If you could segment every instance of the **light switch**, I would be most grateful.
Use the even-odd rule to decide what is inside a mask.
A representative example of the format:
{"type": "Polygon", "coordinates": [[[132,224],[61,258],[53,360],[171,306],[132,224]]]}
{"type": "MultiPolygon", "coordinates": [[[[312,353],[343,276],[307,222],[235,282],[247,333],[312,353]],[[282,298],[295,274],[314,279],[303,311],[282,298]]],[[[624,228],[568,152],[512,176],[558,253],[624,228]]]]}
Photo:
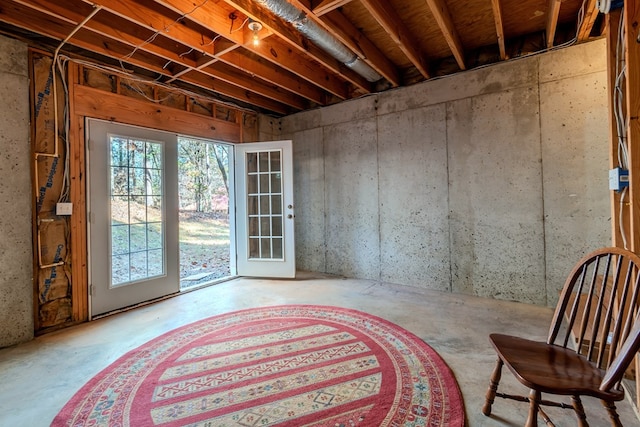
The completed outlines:
{"type": "Polygon", "coordinates": [[[72,210],[73,204],[71,203],[57,203],[56,206],[56,215],[72,215],[72,210]]]}

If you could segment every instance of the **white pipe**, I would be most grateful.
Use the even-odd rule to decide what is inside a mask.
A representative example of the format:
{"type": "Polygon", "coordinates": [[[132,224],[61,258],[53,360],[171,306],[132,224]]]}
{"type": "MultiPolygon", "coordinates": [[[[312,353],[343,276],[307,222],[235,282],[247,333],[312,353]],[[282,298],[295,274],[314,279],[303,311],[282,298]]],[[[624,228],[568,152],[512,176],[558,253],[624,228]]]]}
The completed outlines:
{"type": "MultiPolygon", "coordinates": [[[[66,38],[59,45],[54,52],[51,70],[52,74],[54,109],[54,152],[53,157],[58,157],[58,113],[57,96],[56,71],[57,57],[61,49],[73,36],[78,31],[98,12],[102,9],[102,5],[94,5],[94,9],[82,22],[78,24],[66,38]]],[[[52,156],[50,154],[42,153],[37,153],[36,155],[52,156]]]]}
{"type": "Polygon", "coordinates": [[[38,264],[41,269],[53,267],[63,265],[65,261],[58,261],[60,262],[44,265],[43,265],[42,261],[41,238],[40,229],[40,225],[39,227],[40,222],[53,222],[53,219],[39,219],[38,222],[37,243],[38,249],[38,264]]]}

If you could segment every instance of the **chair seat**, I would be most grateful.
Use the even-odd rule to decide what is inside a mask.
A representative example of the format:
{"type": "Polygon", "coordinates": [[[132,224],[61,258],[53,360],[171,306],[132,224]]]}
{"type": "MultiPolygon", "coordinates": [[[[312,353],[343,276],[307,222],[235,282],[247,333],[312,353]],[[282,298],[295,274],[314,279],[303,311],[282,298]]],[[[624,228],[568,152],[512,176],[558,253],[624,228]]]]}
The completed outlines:
{"type": "Polygon", "coordinates": [[[609,401],[617,401],[624,398],[624,390],[611,390],[603,393],[599,388],[605,374],[604,370],[598,368],[583,356],[570,349],[545,343],[502,334],[490,334],[490,340],[500,358],[516,377],[527,387],[543,392],[564,395],[588,395],[609,401]]]}

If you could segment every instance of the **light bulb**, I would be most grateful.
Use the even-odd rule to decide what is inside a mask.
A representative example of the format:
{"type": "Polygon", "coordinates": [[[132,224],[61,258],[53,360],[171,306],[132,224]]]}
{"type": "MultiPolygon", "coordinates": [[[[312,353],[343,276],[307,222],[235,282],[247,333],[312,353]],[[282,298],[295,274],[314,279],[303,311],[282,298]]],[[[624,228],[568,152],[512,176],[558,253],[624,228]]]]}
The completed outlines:
{"type": "Polygon", "coordinates": [[[253,33],[252,37],[253,43],[254,46],[258,46],[260,42],[259,32],[262,28],[262,24],[259,24],[261,23],[254,21],[250,21],[248,27],[252,32],[253,33]]]}

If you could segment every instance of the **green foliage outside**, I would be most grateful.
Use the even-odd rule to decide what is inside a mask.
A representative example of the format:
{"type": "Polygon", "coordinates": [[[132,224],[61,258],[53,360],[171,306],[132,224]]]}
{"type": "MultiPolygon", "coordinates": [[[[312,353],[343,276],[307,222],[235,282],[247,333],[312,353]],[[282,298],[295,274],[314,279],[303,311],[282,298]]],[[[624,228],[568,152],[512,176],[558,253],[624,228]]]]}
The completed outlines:
{"type": "Polygon", "coordinates": [[[229,223],[229,146],[205,142],[198,139],[180,138],[178,149],[178,157],[180,208],[180,267],[181,287],[186,287],[229,275],[229,240],[230,236],[229,223]]]}

